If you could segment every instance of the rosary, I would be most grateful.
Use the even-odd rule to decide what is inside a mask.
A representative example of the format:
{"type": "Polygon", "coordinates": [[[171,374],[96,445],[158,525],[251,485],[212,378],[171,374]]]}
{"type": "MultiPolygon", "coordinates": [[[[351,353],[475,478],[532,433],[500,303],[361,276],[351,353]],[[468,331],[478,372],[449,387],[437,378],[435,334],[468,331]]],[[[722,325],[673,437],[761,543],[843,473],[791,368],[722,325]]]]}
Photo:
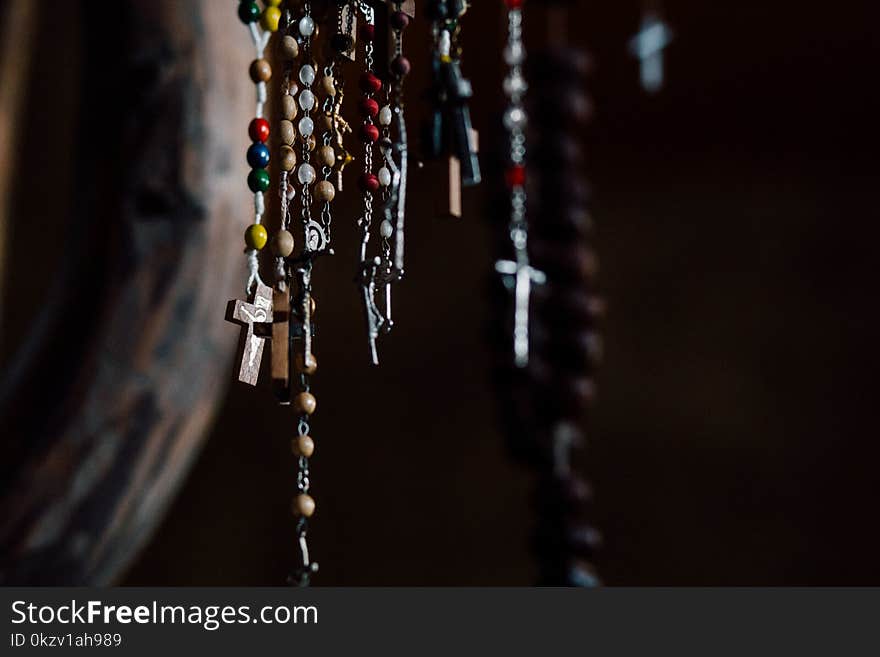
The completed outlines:
{"type": "MultiPolygon", "coordinates": [[[[248,128],[247,183],[254,200],[253,222],[245,229],[246,299],[229,301],[225,319],[241,326],[237,378],[248,385],[257,385],[265,348],[270,350],[271,387],[278,403],[292,408],[295,421],[291,449],[296,462],[296,481],[291,510],[296,522],[297,560],[288,583],[306,587],[318,569],[307,544],[309,521],[316,511],[309,466],[316,444],[311,434],[317,403],[311,384],[319,366],[314,352],[316,304],[313,283],[317,263],[335,254],[332,237],[334,201],[351,187],[343,181],[346,169],[357,169],[358,217],[348,219],[359,237],[352,274],[365,327],[367,360],[379,365],[379,340],[392,331],[392,291],[404,279],[406,206],[410,151],[405,109],[405,82],[412,66],[404,53],[404,35],[415,15],[415,0],[267,0],[263,3],[240,0],[237,15],[247,29],[256,54],[248,72],[256,90],[255,114],[248,128]],[[346,78],[357,78],[357,102],[345,103],[346,78]],[[273,75],[270,45],[280,74],[273,75]],[[272,117],[266,114],[271,96],[272,117]]],[[[507,217],[501,235],[507,246],[493,268],[513,304],[499,304],[507,337],[500,339],[513,372],[507,379],[526,390],[538,372],[556,373],[546,359],[549,321],[530,331],[530,318],[544,286],[554,295],[563,285],[554,279],[553,258],[545,258],[540,268],[531,264],[530,226],[535,222],[529,207],[537,204],[549,224],[559,223],[542,201],[533,204],[526,175],[529,150],[525,48],[523,42],[523,0],[504,0],[499,3],[507,18],[507,42],[501,54],[508,70],[497,96],[507,100],[499,125],[504,135],[503,183],[497,185],[507,217]]],[[[468,103],[474,92],[462,71],[461,29],[469,7],[467,0],[426,0],[425,13],[430,25],[430,83],[424,96],[430,104],[419,142],[421,161],[446,164],[443,216],[461,216],[461,189],[477,185],[483,179],[468,103]]],[[[555,88],[540,96],[554,98],[555,88]]],[[[550,198],[539,184],[539,195],[550,198]]],[[[553,121],[540,123],[553,130],[553,121]]]]}

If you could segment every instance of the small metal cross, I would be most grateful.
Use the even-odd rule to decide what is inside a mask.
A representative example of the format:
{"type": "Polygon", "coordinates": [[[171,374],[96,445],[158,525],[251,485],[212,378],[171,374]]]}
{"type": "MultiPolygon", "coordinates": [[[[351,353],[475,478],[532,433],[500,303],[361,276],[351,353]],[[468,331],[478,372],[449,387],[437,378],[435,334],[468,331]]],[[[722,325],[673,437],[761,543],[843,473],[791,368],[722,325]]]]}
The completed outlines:
{"type": "Polygon", "coordinates": [[[514,291],[515,306],[514,321],[514,349],[515,363],[517,367],[527,367],[529,360],[529,309],[532,284],[541,285],[546,283],[546,274],[530,266],[527,260],[503,260],[495,262],[495,271],[502,275],[506,287],[514,291]]]}
{"type": "Polygon", "coordinates": [[[643,16],[640,31],[630,40],[629,47],[630,52],[640,60],[640,76],[643,89],[649,93],[656,93],[664,86],[664,64],[663,53],[665,49],[672,41],[673,34],[667,24],[663,22],[657,13],[653,11],[646,11],[643,16]]]}

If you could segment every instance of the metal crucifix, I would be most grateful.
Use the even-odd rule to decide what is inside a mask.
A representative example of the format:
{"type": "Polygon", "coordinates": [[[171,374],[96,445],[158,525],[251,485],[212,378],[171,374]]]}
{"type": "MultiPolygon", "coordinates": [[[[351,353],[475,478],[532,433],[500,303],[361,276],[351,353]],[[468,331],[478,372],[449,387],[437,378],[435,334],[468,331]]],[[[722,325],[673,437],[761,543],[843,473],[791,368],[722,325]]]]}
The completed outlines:
{"type": "Polygon", "coordinates": [[[533,284],[542,285],[546,283],[546,274],[530,266],[526,257],[516,260],[502,260],[495,263],[495,271],[502,275],[505,286],[514,293],[515,306],[514,317],[514,354],[516,367],[527,367],[529,360],[529,314],[531,290],[533,284]]]}

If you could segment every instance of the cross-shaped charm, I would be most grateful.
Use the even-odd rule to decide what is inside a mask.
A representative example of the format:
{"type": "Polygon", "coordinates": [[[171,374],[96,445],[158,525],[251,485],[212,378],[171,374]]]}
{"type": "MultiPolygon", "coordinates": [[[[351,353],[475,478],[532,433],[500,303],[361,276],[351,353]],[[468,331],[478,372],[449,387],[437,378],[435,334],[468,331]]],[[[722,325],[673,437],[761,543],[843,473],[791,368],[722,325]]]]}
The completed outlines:
{"type": "Polygon", "coordinates": [[[273,289],[259,282],[250,301],[232,300],[228,302],[226,317],[227,321],[241,325],[242,329],[239,352],[240,361],[239,372],[239,380],[250,385],[256,385],[258,378],[265,342],[268,336],[255,334],[255,325],[270,323],[273,317],[273,289]]]}
{"type": "Polygon", "coordinates": [[[273,391],[281,404],[290,404],[290,349],[289,340],[291,321],[290,292],[286,286],[284,290],[274,290],[273,313],[271,328],[271,371],[273,391]]]}
{"type": "Polygon", "coordinates": [[[656,93],[662,88],[664,81],[664,68],[663,51],[671,42],[673,35],[669,27],[662,21],[657,13],[653,11],[646,11],[643,16],[640,30],[630,41],[629,48],[631,53],[640,60],[640,76],[643,89],[649,93],[656,93]]]}
{"type": "Polygon", "coordinates": [[[495,271],[502,275],[506,287],[514,291],[515,308],[514,317],[514,351],[515,363],[517,367],[527,367],[529,360],[529,309],[532,284],[541,285],[546,283],[546,274],[530,266],[527,260],[518,261],[502,260],[495,263],[495,271]]]}

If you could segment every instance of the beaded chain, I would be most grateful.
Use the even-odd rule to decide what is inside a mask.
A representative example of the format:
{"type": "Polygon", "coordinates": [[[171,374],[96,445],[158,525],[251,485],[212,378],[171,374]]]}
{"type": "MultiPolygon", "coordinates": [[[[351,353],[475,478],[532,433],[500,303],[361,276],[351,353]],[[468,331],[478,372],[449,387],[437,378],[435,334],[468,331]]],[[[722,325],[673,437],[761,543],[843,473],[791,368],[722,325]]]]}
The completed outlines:
{"type": "Polygon", "coordinates": [[[256,51],[256,57],[249,66],[249,74],[256,87],[256,101],[255,118],[251,121],[248,131],[252,143],[247,152],[246,157],[251,169],[247,179],[248,186],[254,196],[254,223],[248,227],[245,233],[246,254],[248,262],[248,277],[245,289],[250,293],[259,285],[264,285],[259,274],[258,252],[267,244],[268,234],[262,223],[265,207],[264,194],[270,186],[270,177],[267,169],[270,159],[269,149],[266,144],[270,133],[269,123],[263,116],[267,95],[267,85],[272,73],[270,64],[265,58],[264,53],[272,34],[277,28],[281,13],[279,7],[281,0],[270,0],[262,13],[256,2],[245,0],[238,4],[238,15],[241,21],[247,25],[256,51]]]}
{"type": "MultiPolygon", "coordinates": [[[[376,6],[374,0],[336,0],[327,59],[319,65],[314,50],[318,27],[312,12],[313,0],[265,0],[263,9],[253,0],[239,0],[238,16],[247,26],[257,55],[248,69],[256,90],[255,114],[248,127],[248,186],[254,198],[254,220],[245,232],[248,301],[230,301],[226,318],[242,326],[240,380],[256,385],[265,342],[272,346],[272,381],[281,404],[291,405],[297,419],[291,450],[296,459],[296,492],[291,502],[300,559],[289,583],[306,586],[318,569],[309,552],[307,533],[317,505],[311,494],[310,460],[315,451],[310,422],[318,404],[310,386],[318,365],[312,350],[315,303],[312,284],[313,262],[322,255],[331,255],[333,204],[343,187],[343,169],[354,159],[344,146],[344,135],[354,132],[342,115],[345,60],[356,58],[355,31],[364,45],[356,135],[363,144],[363,162],[358,181],[363,209],[357,221],[360,239],[357,279],[365,312],[371,361],[378,365],[377,338],[391,329],[391,287],[403,277],[408,142],[404,113],[404,81],[412,68],[402,49],[414,4],[401,0],[386,0],[391,49],[378,74],[375,66],[376,6]],[[270,240],[265,226],[266,192],[271,188],[269,139],[274,130],[264,114],[272,68],[264,54],[274,32],[279,32],[278,50],[283,69],[278,79],[277,174],[280,213],[277,230],[270,240]],[[274,290],[260,279],[259,252],[268,244],[273,258],[274,290]],[[378,255],[368,257],[374,220],[378,220],[378,255]],[[303,238],[298,255],[294,232],[303,238]],[[301,225],[293,230],[295,214],[301,225]]],[[[535,543],[545,559],[542,569],[544,582],[590,585],[597,581],[589,561],[599,534],[580,517],[587,487],[569,465],[570,448],[581,441],[576,418],[591,396],[590,374],[597,347],[593,324],[597,303],[591,296],[583,319],[575,315],[583,300],[569,285],[578,272],[566,270],[565,251],[587,247],[567,232],[560,244],[557,227],[580,217],[580,197],[561,211],[546,199],[560,197],[543,167],[546,150],[562,139],[569,110],[546,101],[536,106],[539,139],[534,153],[528,153],[523,12],[524,0],[503,0],[507,19],[507,42],[502,53],[508,69],[502,86],[507,105],[502,116],[505,138],[504,203],[495,204],[505,215],[504,251],[513,250],[511,258],[494,263],[501,282],[513,296],[513,358],[508,360],[506,377],[516,407],[507,414],[515,454],[538,458],[541,500],[550,500],[552,508],[541,515],[535,543]],[[537,211],[529,212],[526,175],[527,155],[541,162],[531,183],[538,198],[537,211]],[[574,298],[576,308],[564,320],[554,321],[547,299],[559,297],[560,305],[574,298]],[[538,311],[530,336],[530,307],[533,294],[538,311]],[[530,215],[541,217],[530,245],[530,215]],[[557,343],[568,345],[562,364],[555,351],[557,343]],[[531,265],[529,248],[549,276],[531,265]]],[[[470,6],[468,0],[427,0],[427,14],[432,23],[432,116],[427,126],[426,155],[450,157],[450,183],[477,184],[481,176],[468,105],[473,89],[461,72],[460,20],[470,6]]],[[[537,63],[579,76],[572,62],[561,64],[550,58],[537,63]]],[[[565,92],[541,81],[541,98],[562,98],[565,92]]],[[[510,345],[510,330],[499,344],[510,345]]]]}
{"type": "Polygon", "coordinates": [[[508,226],[509,236],[514,252],[514,259],[498,261],[495,270],[502,275],[505,285],[515,294],[514,327],[514,359],[517,367],[527,367],[529,360],[529,308],[532,285],[546,282],[545,274],[531,267],[529,263],[526,178],[526,144],[525,127],[527,123],[527,115],[523,102],[527,86],[522,73],[522,65],[525,59],[525,49],[522,38],[523,10],[524,0],[503,0],[507,8],[508,28],[508,39],[503,55],[509,68],[502,87],[509,102],[503,116],[503,122],[508,138],[508,166],[505,173],[505,179],[510,195],[510,220],[508,226]]]}
{"type": "MultiPolygon", "coordinates": [[[[383,164],[378,173],[384,205],[384,217],[380,227],[384,263],[389,263],[392,278],[399,280],[404,275],[404,235],[408,150],[403,98],[403,81],[411,69],[411,64],[403,53],[403,32],[409,26],[410,18],[402,9],[402,2],[398,1],[394,3],[394,10],[389,19],[389,24],[392,30],[394,46],[389,65],[390,80],[387,89],[387,103],[379,112],[378,117],[382,132],[380,147],[383,157],[383,164]],[[396,142],[391,139],[392,123],[397,128],[396,142]],[[394,236],[395,252],[392,262],[390,239],[394,236]]],[[[386,315],[390,322],[390,305],[386,310],[386,315]]]]}
{"type": "Polygon", "coordinates": [[[301,342],[294,359],[294,370],[299,376],[299,391],[292,399],[293,410],[298,417],[297,435],[292,442],[292,450],[297,459],[297,493],[293,500],[292,511],[297,520],[296,529],[301,564],[291,577],[291,583],[301,586],[308,585],[312,574],[317,572],[318,564],[311,559],[307,543],[308,521],[314,513],[316,505],[310,493],[310,477],[309,460],[314,451],[314,442],[310,435],[310,417],[315,412],[317,401],[311,392],[310,379],[317,369],[317,361],[312,352],[312,317],[316,308],[312,293],[312,269],[314,258],[329,249],[326,227],[311,217],[311,207],[313,203],[312,186],[316,184],[317,174],[310,157],[316,146],[315,127],[312,112],[317,108],[317,99],[312,89],[316,78],[316,69],[312,54],[312,38],[317,28],[311,12],[311,2],[302,2],[302,14],[296,24],[299,46],[299,69],[297,75],[300,87],[297,103],[302,113],[297,124],[297,131],[301,145],[301,162],[297,169],[297,180],[301,186],[299,198],[304,239],[302,255],[292,263],[296,280],[295,302],[291,304],[292,314],[298,318],[301,342]]]}
{"type": "MultiPolygon", "coordinates": [[[[359,85],[362,95],[358,108],[362,118],[359,136],[364,145],[364,159],[362,173],[359,179],[359,187],[362,193],[363,211],[356,224],[360,230],[359,281],[364,309],[371,363],[377,366],[379,362],[376,342],[381,332],[390,330],[390,322],[377,304],[375,298],[377,285],[381,283],[381,257],[368,258],[367,252],[371,235],[374,196],[380,189],[379,177],[373,171],[373,158],[375,146],[381,133],[375,122],[380,108],[374,96],[382,90],[383,84],[374,71],[375,12],[371,5],[363,0],[359,0],[358,7],[365,20],[359,30],[359,37],[364,43],[364,71],[361,76],[359,85]]],[[[386,312],[389,306],[390,292],[386,287],[386,312]]]]}
{"type": "Polygon", "coordinates": [[[429,95],[432,105],[431,115],[425,126],[422,146],[426,158],[435,159],[443,155],[449,155],[456,159],[458,171],[456,176],[462,186],[473,186],[481,183],[481,172],[472,127],[468,102],[473,94],[471,84],[462,74],[461,63],[462,48],[460,42],[461,21],[471,4],[466,0],[428,0],[427,12],[432,24],[432,84],[429,95]]]}

